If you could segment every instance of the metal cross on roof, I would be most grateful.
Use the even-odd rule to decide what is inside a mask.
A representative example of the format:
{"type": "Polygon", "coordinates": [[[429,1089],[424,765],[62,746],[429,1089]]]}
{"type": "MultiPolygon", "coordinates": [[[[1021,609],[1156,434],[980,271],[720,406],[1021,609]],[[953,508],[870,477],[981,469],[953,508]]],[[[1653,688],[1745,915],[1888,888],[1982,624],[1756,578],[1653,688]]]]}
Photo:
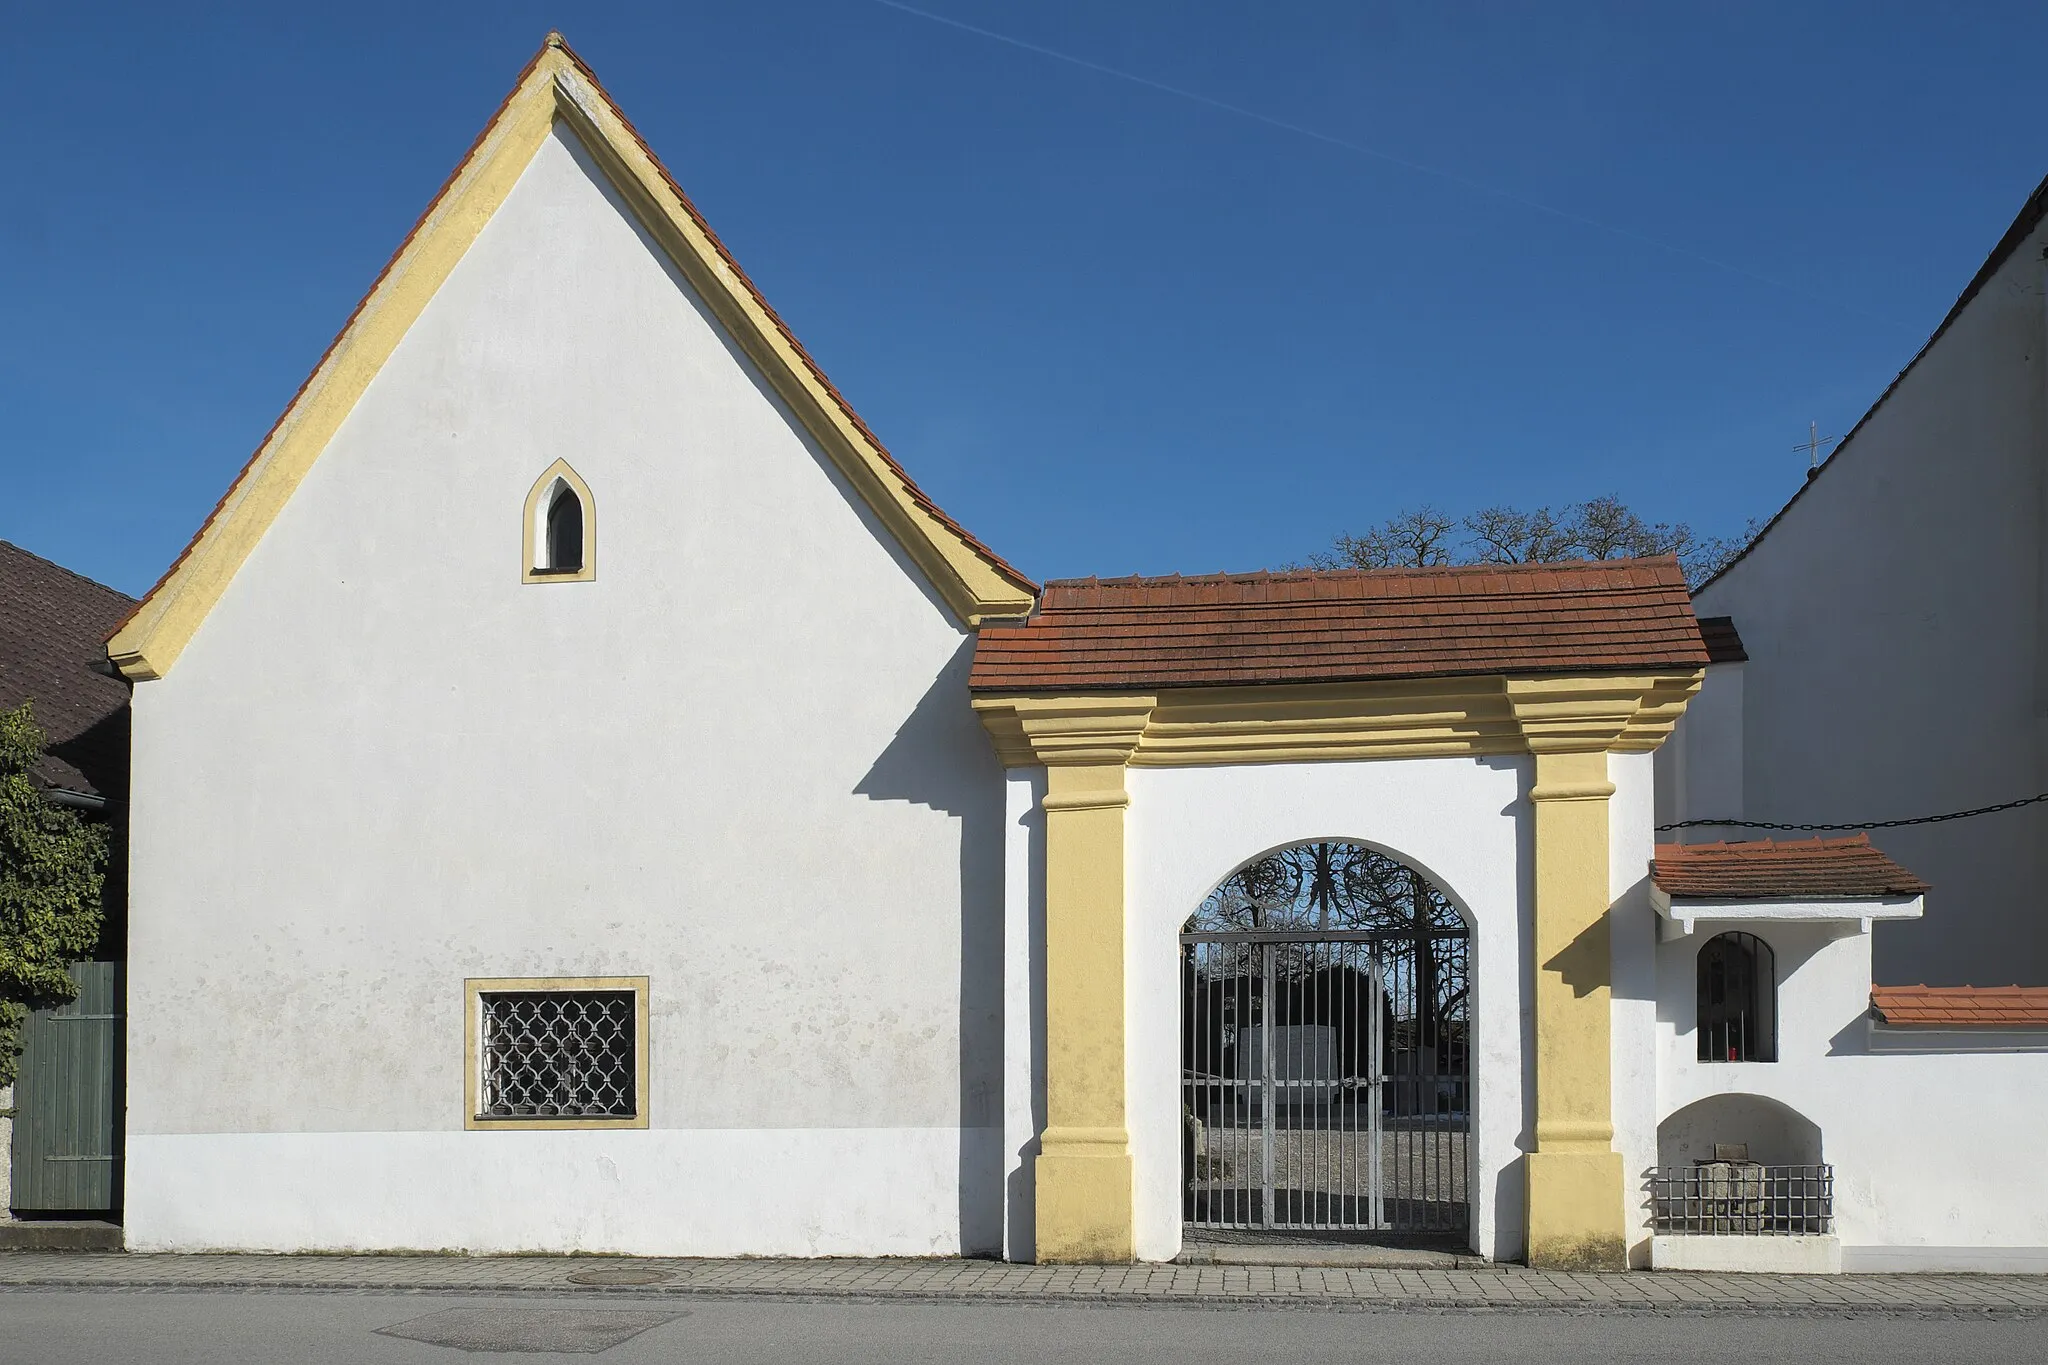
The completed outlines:
{"type": "Polygon", "coordinates": [[[1805,450],[1809,455],[1809,474],[1817,470],[1821,451],[1842,440],[1842,436],[1833,436],[1822,438],[1818,436],[1817,422],[1812,422],[1810,426],[1809,442],[1794,445],[1793,450],[1805,450]]]}

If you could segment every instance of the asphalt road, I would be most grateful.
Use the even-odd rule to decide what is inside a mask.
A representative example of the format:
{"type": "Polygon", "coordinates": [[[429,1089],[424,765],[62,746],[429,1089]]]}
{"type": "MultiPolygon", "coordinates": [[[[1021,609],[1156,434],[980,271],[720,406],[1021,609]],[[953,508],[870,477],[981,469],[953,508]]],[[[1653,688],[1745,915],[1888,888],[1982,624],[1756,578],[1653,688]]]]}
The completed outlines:
{"type": "Polygon", "coordinates": [[[240,1292],[21,1291],[0,1293],[0,1361],[8,1365],[277,1362],[293,1365],[410,1365],[480,1359],[630,1362],[716,1362],[720,1365],[1001,1362],[1096,1365],[1109,1360],[1184,1365],[1401,1361],[1421,1365],[1473,1362],[1586,1365],[1602,1362],[1796,1362],[1800,1365],[2048,1361],[2048,1320],[1903,1317],[1650,1316],[1608,1313],[1406,1314],[1298,1308],[1214,1309],[1204,1307],[795,1302],[667,1297],[550,1298],[240,1292]]]}

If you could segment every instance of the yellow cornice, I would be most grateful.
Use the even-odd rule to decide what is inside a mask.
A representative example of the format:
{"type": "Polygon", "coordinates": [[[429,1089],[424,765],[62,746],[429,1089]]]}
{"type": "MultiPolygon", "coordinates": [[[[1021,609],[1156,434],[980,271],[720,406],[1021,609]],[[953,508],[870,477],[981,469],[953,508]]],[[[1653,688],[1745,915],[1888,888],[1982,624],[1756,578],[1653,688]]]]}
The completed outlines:
{"type": "Polygon", "coordinates": [[[1622,752],[1650,752],[1658,748],[1669,736],[1692,698],[1702,687],[1704,670],[1691,673],[1657,678],[1654,688],[1645,694],[1634,716],[1612,748],[1622,752]]]}
{"type": "Polygon", "coordinates": [[[972,704],[984,722],[1006,767],[1040,764],[1048,766],[1126,766],[1145,733],[1157,700],[1149,695],[1092,693],[1055,697],[1028,695],[974,699],[972,704]]]}
{"type": "Polygon", "coordinates": [[[1477,677],[1324,685],[1279,685],[1164,690],[1154,694],[983,695],[973,701],[1005,766],[1111,761],[1120,748],[1130,766],[1175,767],[1251,763],[1556,752],[1648,751],[1661,744],[1701,681],[1699,671],[1685,674],[1607,675],[1523,678],[1477,677]]]}
{"type": "Polygon", "coordinates": [[[398,344],[505,199],[559,118],[573,129],[706,302],[966,625],[1028,613],[1035,601],[1031,587],[932,511],[842,403],[739,273],[637,136],[559,36],[552,36],[184,553],[108,642],[110,659],[133,681],[159,678],[170,668],[398,344]]]}

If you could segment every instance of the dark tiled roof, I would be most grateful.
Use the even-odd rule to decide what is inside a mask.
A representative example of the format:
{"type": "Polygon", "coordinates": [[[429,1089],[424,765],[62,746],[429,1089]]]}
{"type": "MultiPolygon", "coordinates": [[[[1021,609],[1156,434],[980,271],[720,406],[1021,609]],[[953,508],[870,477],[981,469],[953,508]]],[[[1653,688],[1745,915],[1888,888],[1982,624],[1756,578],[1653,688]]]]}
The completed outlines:
{"type": "Polygon", "coordinates": [[[970,685],[983,690],[1138,688],[1373,680],[1448,676],[1701,668],[1708,661],[1680,568],[1668,558],[1587,563],[1058,581],[1046,586],[1036,613],[1023,625],[984,627],[978,640],[970,685]]]}
{"type": "Polygon", "coordinates": [[[1652,875],[1656,885],[1674,899],[1743,901],[1872,899],[1923,895],[1930,889],[1927,883],[1889,859],[1861,833],[1847,838],[1657,846],[1652,875]]]}
{"type": "Polygon", "coordinates": [[[1717,664],[1745,662],[1748,657],[1731,616],[1699,618],[1700,632],[1710,663],[1717,664]]]}
{"type": "Polygon", "coordinates": [[[36,772],[48,785],[120,798],[126,796],[129,758],[129,689],[124,682],[93,670],[106,659],[103,641],[134,604],[131,598],[0,540],[0,710],[31,700],[35,719],[46,735],[50,751],[36,772]]]}
{"type": "Polygon", "coordinates": [[[1880,1022],[1892,1025],[1946,1027],[2015,1027],[2048,1028],[2048,987],[1933,987],[1915,985],[1907,986],[1872,986],[1871,1005],[1880,1022]]]}

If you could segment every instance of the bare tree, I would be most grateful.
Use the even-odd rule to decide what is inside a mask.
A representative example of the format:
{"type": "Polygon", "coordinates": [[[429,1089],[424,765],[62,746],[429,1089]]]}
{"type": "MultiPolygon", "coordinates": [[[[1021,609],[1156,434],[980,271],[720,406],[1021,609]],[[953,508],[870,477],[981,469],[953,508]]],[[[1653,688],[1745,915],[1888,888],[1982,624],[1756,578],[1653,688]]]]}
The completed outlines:
{"type": "Polygon", "coordinates": [[[1428,506],[1403,512],[1360,535],[1342,534],[1336,538],[1330,551],[1309,556],[1309,566],[1317,569],[1415,567],[1435,567],[1451,564],[1458,522],[1434,507],[1428,506]]]}
{"type": "Polygon", "coordinates": [[[1560,519],[1548,506],[1529,511],[1496,505],[1466,517],[1462,524],[1469,537],[1469,551],[1476,562],[1502,564],[1533,562],[1552,562],[1571,557],[1573,542],[1568,520],[1560,519]]]}
{"type": "Polygon", "coordinates": [[[1307,566],[1316,569],[1423,567],[1476,563],[1500,564],[1539,563],[1669,555],[1677,558],[1689,584],[1697,586],[1715,575],[1742,552],[1759,531],[1760,523],[1753,519],[1739,537],[1705,537],[1683,522],[1648,522],[1614,495],[1605,495],[1555,511],[1548,506],[1527,510],[1498,504],[1456,520],[1431,505],[1400,513],[1361,535],[1339,534],[1330,550],[1309,556],[1307,566]]]}
{"type": "Polygon", "coordinates": [[[1683,523],[1648,523],[1613,495],[1603,495],[1571,508],[1568,535],[1585,558],[1596,560],[1663,555],[1678,556],[1690,548],[1695,538],[1691,527],[1683,523]]]}
{"type": "Polygon", "coordinates": [[[1697,588],[1717,575],[1743,553],[1762,531],[1765,521],[1758,517],[1751,517],[1739,535],[1698,539],[1680,558],[1690,585],[1697,588]]]}

